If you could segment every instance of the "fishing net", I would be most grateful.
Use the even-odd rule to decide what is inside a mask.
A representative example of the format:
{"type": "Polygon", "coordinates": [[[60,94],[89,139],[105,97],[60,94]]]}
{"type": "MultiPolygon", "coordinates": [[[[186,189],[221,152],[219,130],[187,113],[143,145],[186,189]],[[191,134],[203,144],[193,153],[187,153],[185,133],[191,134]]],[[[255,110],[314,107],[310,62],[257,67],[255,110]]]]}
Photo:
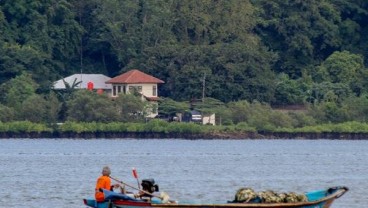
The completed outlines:
{"type": "Polygon", "coordinates": [[[235,198],[233,202],[240,203],[286,203],[305,202],[309,200],[305,194],[298,194],[293,192],[285,193],[278,193],[274,191],[270,190],[265,191],[257,192],[250,188],[241,188],[235,193],[235,198]]]}

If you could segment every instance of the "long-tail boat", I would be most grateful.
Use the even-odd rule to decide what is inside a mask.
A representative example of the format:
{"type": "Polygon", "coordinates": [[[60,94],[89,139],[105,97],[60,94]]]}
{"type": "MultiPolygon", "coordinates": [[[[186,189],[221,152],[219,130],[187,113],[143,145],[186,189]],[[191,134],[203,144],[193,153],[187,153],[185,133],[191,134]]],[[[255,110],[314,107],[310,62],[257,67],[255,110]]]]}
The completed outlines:
{"type": "Polygon", "coordinates": [[[305,195],[308,200],[301,202],[288,202],[272,203],[250,202],[237,203],[233,201],[229,201],[222,203],[210,203],[212,202],[198,204],[192,203],[181,203],[178,201],[169,200],[163,196],[163,197],[154,195],[151,193],[147,193],[143,191],[146,195],[151,196],[147,199],[141,198],[135,198],[128,194],[117,193],[112,191],[104,190],[105,201],[101,203],[97,203],[94,199],[84,199],[84,204],[90,207],[99,208],[137,208],[142,207],[147,208],[151,207],[162,208],[175,208],[179,207],[188,208],[329,208],[335,199],[340,197],[349,190],[347,189],[349,188],[341,186],[342,187],[335,187],[321,190],[306,192],[305,195]]]}

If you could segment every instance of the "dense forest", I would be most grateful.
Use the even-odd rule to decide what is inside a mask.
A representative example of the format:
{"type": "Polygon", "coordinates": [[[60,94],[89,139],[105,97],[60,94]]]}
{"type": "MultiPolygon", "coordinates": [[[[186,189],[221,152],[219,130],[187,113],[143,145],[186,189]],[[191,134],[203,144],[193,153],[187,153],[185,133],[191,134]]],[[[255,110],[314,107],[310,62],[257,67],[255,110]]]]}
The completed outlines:
{"type": "MultiPolygon", "coordinates": [[[[167,100],[166,106],[205,97],[214,104],[206,109],[212,108],[229,123],[249,122],[249,109],[265,109],[268,113],[268,106],[302,104],[310,107],[309,114],[304,116],[300,125],[320,122],[367,121],[368,108],[368,1],[362,0],[175,0],[1,0],[0,8],[0,121],[29,120],[37,122],[84,118],[89,117],[80,113],[80,103],[99,101],[90,109],[103,105],[113,105],[82,92],[58,94],[51,89],[52,83],[61,78],[77,73],[99,73],[112,77],[131,69],[138,69],[165,81],[159,88],[159,95],[167,100]]],[[[107,122],[113,117],[113,112],[90,116],[86,121],[97,120],[107,122]]],[[[132,118],[125,118],[121,121],[128,121],[132,118]]]]}

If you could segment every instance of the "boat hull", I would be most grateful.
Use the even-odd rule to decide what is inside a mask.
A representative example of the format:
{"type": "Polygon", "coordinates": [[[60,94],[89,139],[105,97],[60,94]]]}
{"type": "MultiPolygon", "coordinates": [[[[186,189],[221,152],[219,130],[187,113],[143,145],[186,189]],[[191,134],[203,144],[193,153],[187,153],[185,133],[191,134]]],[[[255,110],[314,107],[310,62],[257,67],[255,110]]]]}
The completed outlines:
{"type": "Polygon", "coordinates": [[[123,199],[113,199],[102,204],[97,204],[94,200],[88,199],[84,199],[84,203],[90,207],[101,208],[147,208],[151,207],[162,208],[174,208],[179,207],[186,208],[263,208],[324,208],[328,208],[332,206],[333,201],[341,196],[349,190],[345,187],[335,187],[327,190],[317,191],[306,193],[310,199],[308,202],[286,203],[236,203],[214,204],[193,204],[171,203],[152,203],[143,201],[135,200],[134,201],[123,199]]]}

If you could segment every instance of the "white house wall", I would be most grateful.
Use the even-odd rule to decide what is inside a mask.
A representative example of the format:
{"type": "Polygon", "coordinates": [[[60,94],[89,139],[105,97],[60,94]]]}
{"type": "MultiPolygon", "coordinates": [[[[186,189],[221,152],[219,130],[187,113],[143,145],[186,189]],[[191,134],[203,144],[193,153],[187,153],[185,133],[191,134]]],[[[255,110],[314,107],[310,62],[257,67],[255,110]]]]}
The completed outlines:
{"type": "MultiPolygon", "coordinates": [[[[124,86],[125,86],[126,92],[127,94],[131,93],[129,91],[129,87],[137,87],[141,86],[142,88],[142,92],[141,90],[142,96],[142,100],[146,100],[144,97],[144,96],[149,97],[157,97],[157,84],[126,84],[128,85],[122,84],[114,84],[112,85],[111,96],[114,97],[118,97],[118,86],[120,86],[121,92],[119,93],[123,93],[124,86]],[[113,95],[113,89],[114,85],[116,88],[116,96],[113,95]],[[155,87],[156,91],[154,95],[153,91],[153,87],[155,87]]],[[[147,117],[152,118],[158,115],[157,106],[157,102],[153,101],[147,101],[150,102],[155,109],[156,110],[151,109],[147,109],[147,113],[148,113],[147,117]]]]}
{"type": "Polygon", "coordinates": [[[215,114],[214,114],[207,116],[203,116],[203,121],[202,119],[203,124],[207,124],[216,125],[215,118],[216,120],[215,114]]]}
{"type": "Polygon", "coordinates": [[[120,86],[121,92],[119,93],[123,93],[124,85],[126,88],[126,93],[129,94],[129,87],[142,87],[142,92],[141,90],[142,95],[146,96],[147,97],[157,97],[157,84],[126,84],[128,85],[120,84],[113,84],[111,92],[111,96],[113,97],[117,97],[119,95],[114,96],[113,91],[113,87],[116,87],[116,93],[119,94],[118,90],[118,86],[120,86]],[[154,94],[153,89],[155,86],[155,92],[154,94]]]}
{"type": "Polygon", "coordinates": [[[142,91],[141,92],[144,96],[149,97],[157,97],[157,84],[128,84],[127,87],[127,91],[129,91],[129,87],[131,86],[136,87],[140,86],[142,87],[142,91]],[[155,96],[153,92],[153,87],[156,86],[156,91],[155,96]]]}

